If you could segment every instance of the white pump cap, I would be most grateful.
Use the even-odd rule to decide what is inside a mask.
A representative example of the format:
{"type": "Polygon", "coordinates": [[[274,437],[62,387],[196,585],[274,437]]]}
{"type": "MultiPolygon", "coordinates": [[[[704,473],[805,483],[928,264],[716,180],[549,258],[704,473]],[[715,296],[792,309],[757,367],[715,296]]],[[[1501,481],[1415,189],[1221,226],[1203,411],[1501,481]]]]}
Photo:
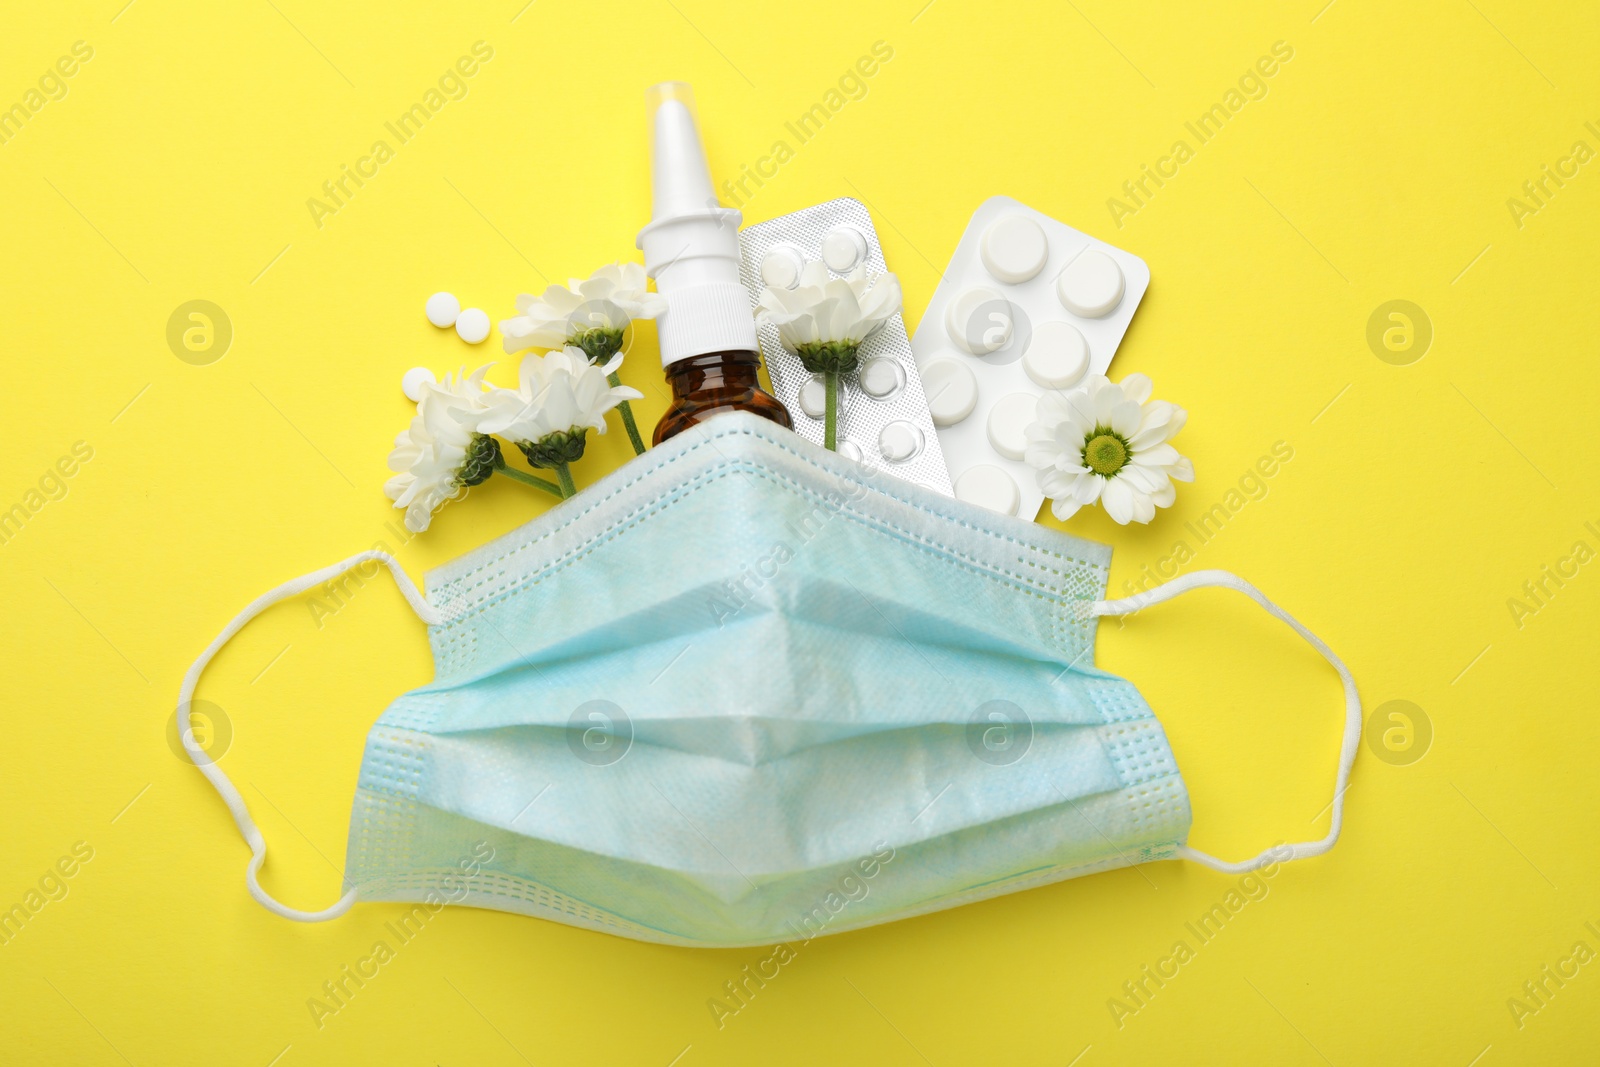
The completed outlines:
{"type": "Polygon", "coordinates": [[[757,351],[756,331],[749,296],[739,280],[740,256],[738,233],[742,213],[718,204],[696,124],[691,86],[682,82],[664,82],[651,87],[646,94],[652,141],[653,219],[638,235],[637,245],[644,253],[646,273],[656,280],[658,292],[667,300],[668,309],[657,322],[663,366],[694,356],[719,351],[757,351]]]}

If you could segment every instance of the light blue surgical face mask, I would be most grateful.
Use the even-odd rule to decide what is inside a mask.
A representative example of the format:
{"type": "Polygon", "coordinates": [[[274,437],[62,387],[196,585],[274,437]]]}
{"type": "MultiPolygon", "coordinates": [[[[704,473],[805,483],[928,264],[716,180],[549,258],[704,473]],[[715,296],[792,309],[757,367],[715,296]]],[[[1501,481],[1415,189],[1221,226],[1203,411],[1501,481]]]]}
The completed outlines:
{"type": "Polygon", "coordinates": [[[938,496],[815,447],[755,416],[730,414],[672,439],[526,526],[428,575],[426,600],[385,553],[367,552],[267,593],[233,621],[190,670],[180,695],[180,737],[224,798],[253,852],[246,881],[256,900],[285,917],[317,921],[344,913],[355,900],[453,902],[513,911],[647,940],[705,946],[771,944],[856,928],[1121,866],[1182,856],[1233,873],[1327,851],[1340,835],[1343,794],[1360,736],[1360,704],[1350,673],[1322,643],[1239,578],[1200,571],[1125,600],[1103,601],[1110,548],[938,496]],[[222,644],[265,606],[371,561],[384,562],[429,630],[438,676],[393,703],[369,733],[351,819],[344,898],[321,912],[301,912],[274,901],[257,882],[266,847],[237,789],[193,741],[186,712],[201,670],[222,644]],[[1136,610],[1204,584],[1238,589],[1287,622],[1331,662],[1344,685],[1346,718],[1328,836],[1229,864],[1188,848],[1190,803],[1163,730],[1133,685],[1093,667],[1097,617],[1136,610]]]}

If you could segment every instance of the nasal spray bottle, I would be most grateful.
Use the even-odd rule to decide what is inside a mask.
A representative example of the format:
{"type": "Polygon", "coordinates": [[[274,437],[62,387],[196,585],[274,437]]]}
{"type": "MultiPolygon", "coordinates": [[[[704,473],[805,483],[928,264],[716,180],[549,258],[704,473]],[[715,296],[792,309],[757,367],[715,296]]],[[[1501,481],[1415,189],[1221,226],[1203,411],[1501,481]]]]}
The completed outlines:
{"type": "Polygon", "coordinates": [[[739,280],[741,212],[718,205],[697,128],[692,91],[685,82],[664,82],[646,91],[652,143],[653,218],[637,237],[647,271],[669,308],[658,320],[660,351],[674,399],[653,432],[653,444],[659,443],[723,411],[746,410],[789,428],[792,422],[783,404],[760,387],[758,342],[749,296],[739,280]]]}

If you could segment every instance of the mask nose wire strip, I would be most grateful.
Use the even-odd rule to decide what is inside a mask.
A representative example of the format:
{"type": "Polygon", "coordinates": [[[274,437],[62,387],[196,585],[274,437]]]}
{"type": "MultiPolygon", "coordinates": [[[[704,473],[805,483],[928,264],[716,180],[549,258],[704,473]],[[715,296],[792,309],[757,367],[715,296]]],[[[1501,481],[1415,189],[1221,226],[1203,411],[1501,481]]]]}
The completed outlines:
{"type": "Polygon", "coordinates": [[[1255,587],[1232,573],[1219,570],[1206,570],[1183,575],[1151,590],[1120,599],[1095,601],[1089,608],[1092,616],[1120,615],[1171,599],[1194,588],[1217,587],[1233,589],[1245,594],[1271,614],[1284,621],[1324,657],[1336,670],[1343,686],[1345,719],[1331,811],[1330,831],[1322,840],[1287,845],[1289,856],[1283,856],[1283,848],[1275,846],[1250,859],[1237,862],[1228,862],[1183,845],[1178,848],[1178,856],[1230,874],[1246,873],[1276,862],[1313,856],[1327,852],[1337,842],[1342,826],[1343,802],[1352,765],[1359,747],[1362,724],[1362,709],[1355,681],[1346,666],[1328,646],[1308,629],[1272,602],[1255,587]]]}
{"type": "Polygon", "coordinates": [[[252,619],[273,604],[298,595],[370,560],[385,563],[410,606],[423,621],[432,626],[442,621],[397,561],[385,551],[367,550],[338,563],[285,583],[255,599],[224,628],[186,672],[178,697],[177,726],[185,751],[222,797],[252,853],[246,875],[248,890],[259,904],[281,917],[302,922],[319,922],[335,918],[347,912],[357,898],[354,887],[330,907],[319,911],[305,911],[289,907],[272,898],[258,883],[258,873],[266,854],[266,843],[239,791],[228,777],[194,740],[189,707],[202,672],[219,650],[252,619]]]}

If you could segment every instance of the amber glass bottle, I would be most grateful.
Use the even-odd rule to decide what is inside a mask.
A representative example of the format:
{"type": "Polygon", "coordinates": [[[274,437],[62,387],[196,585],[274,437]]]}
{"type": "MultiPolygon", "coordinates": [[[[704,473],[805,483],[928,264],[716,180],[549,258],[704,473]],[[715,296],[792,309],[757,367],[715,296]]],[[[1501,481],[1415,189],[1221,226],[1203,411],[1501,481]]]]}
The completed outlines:
{"type": "Polygon", "coordinates": [[[664,370],[673,392],[672,403],[655,428],[652,444],[658,445],[669,438],[722,412],[737,410],[747,411],[792,429],[790,416],[783,404],[760,386],[757,372],[761,361],[756,353],[745,351],[724,351],[693,356],[673,363],[664,370]]]}
{"type": "Polygon", "coordinates": [[[693,93],[685,83],[669,82],[650,87],[646,95],[651,125],[653,216],[637,237],[647,272],[667,306],[656,319],[662,362],[673,391],[673,401],[653,432],[653,444],[660,443],[724,411],[744,410],[792,429],[789,413],[777,399],[760,387],[758,339],[749,297],[740,280],[739,210],[722,207],[716,199],[694,112],[693,93]]]}

